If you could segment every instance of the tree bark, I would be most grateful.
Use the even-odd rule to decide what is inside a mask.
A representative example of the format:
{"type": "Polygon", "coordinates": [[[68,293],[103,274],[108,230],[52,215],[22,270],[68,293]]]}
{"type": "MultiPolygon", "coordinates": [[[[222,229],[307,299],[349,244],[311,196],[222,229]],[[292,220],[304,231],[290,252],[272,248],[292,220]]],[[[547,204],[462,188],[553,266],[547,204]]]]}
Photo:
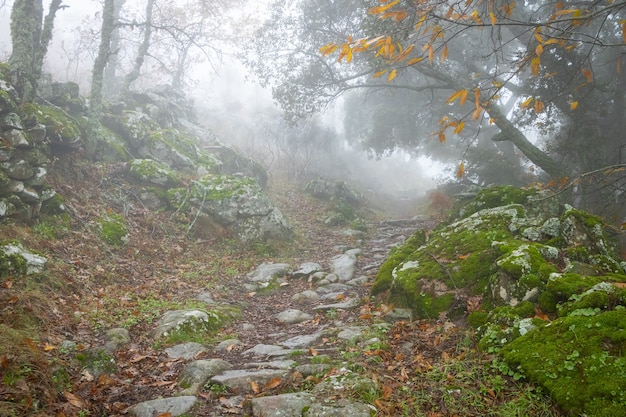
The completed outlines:
{"type": "Polygon", "coordinates": [[[22,102],[31,102],[36,98],[39,81],[41,77],[44,58],[47,52],[52,35],[56,13],[62,6],[62,0],[52,0],[42,28],[43,11],[42,0],[16,0],[13,6],[11,16],[11,32],[13,52],[9,60],[9,66],[11,70],[11,82],[16,89],[22,102]]]}
{"type": "Polygon", "coordinates": [[[96,133],[99,127],[99,122],[102,111],[103,103],[103,81],[104,71],[110,55],[110,49],[112,34],[115,29],[115,0],[105,0],[103,8],[103,17],[101,33],[101,39],[98,54],[95,60],[92,75],[89,118],[89,130],[92,138],[97,137],[96,133]]]}
{"type": "Polygon", "coordinates": [[[9,60],[9,65],[11,72],[11,81],[19,96],[22,102],[30,102],[34,100],[37,90],[37,78],[35,68],[38,55],[38,49],[41,39],[43,11],[42,0],[16,0],[13,6],[11,16],[11,34],[13,51],[9,60]]]}
{"type": "MultiPolygon", "coordinates": [[[[490,102],[485,109],[495,124],[501,131],[491,139],[495,141],[509,141],[519,149],[525,157],[544,171],[552,178],[562,178],[567,176],[567,169],[561,164],[529,141],[526,137],[506,116],[499,106],[490,102]]],[[[471,90],[458,79],[449,74],[428,66],[420,66],[419,71],[423,74],[428,77],[445,83],[455,90],[467,89],[471,90]]],[[[480,102],[489,102],[487,98],[481,97],[480,102]]]]}
{"type": "Polygon", "coordinates": [[[153,21],[152,23],[153,7],[156,0],[148,0],[146,7],[146,18],[144,30],[144,36],[136,57],[133,69],[125,76],[121,92],[125,95],[129,90],[131,84],[138,78],[141,73],[140,71],[150,46],[153,21]]]}
{"type": "MultiPolygon", "coordinates": [[[[110,44],[111,53],[104,71],[103,82],[103,96],[105,99],[109,99],[113,97],[118,93],[120,88],[117,82],[117,77],[116,73],[118,64],[118,60],[120,45],[119,25],[116,25],[111,38],[111,46],[110,44]]],[[[114,17],[116,22],[119,22],[119,18],[122,8],[126,1],[127,0],[115,0],[115,4],[114,17]]]]}

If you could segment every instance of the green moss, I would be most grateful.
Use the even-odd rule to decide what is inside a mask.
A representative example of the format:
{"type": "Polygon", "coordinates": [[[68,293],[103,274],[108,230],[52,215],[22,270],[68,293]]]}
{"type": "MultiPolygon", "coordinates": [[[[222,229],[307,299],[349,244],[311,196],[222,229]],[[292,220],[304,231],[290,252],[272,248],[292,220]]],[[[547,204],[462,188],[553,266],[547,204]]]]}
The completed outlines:
{"type": "Polygon", "coordinates": [[[376,295],[381,293],[390,289],[393,278],[393,270],[401,263],[406,260],[409,255],[413,253],[426,242],[426,235],[424,230],[417,230],[414,234],[405,241],[402,246],[393,249],[385,262],[381,266],[378,272],[373,286],[371,290],[371,294],[376,295]]]}
{"type": "Polygon", "coordinates": [[[39,123],[44,124],[48,132],[48,136],[52,133],[58,136],[60,143],[73,144],[81,135],[81,130],[77,121],[71,118],[63,111],[59,108],[54,106],[38,105],[30,103],[26,103],[21,107],[23,112],[22,116],[26,124],[30,126],[39,123]]]}
{"type": "Polygon", "coordinates": [[[0,277],[3,277],[14,274],[21,275],[25,275],[27,272],[28,263],[27,263],[26,259],[18,254],[12,254],[8,255],[4,253],[1,246],[6,244],[9,242],[4,242],[0,247],[0,277]]]}
{"type": "Polygon", "coordinates": [[[484,189],[479,192],[473,200],[464,204],[460,207],[456,208],[457,216],[466,217],[480,210],[504,206],[514,204],[518,204],[523,205],[528,202],[529,197],[536,195],[537,191],[533,189],[527,189],[527,190],[509,186],[497,186],[484,189]]]}
{"type": "Polygon", "coordinates": [[[129,234],[123,217],[117,214],[112,213],[102,217],[99,222],[100,226],[100,237],[107,243],[117,247],[127,243],[129,234]]]}
{"type": "Polygon", "coordinates": [[[483,311],[474,311],[469,314],[467,318],[467,322],[472,328],[477,329],[482,326],[486,324],[488,319],[488,313],[483,311]]]}
{"type": "Polygon", "coordinates": [[[538,328],[511,342],[500,351],[502,355],[512,368],[522,371],[530,381],[544,387],[557,404],[568,412],[593,416],[605,416],[622,415],[626,402],[626,361],[623,356],[626,346],[626,308],[590,316],[570,316],[553,321],[550,325],[538,328]]]}

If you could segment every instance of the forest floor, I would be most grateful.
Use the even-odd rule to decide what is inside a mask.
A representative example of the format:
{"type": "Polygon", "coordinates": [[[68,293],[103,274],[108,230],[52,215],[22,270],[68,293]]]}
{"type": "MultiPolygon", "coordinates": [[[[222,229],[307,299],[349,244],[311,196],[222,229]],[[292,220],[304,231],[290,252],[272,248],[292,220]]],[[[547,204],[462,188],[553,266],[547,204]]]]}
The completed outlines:
{"type": "MultiPolygon", "coordinates": [[[[209,346],[237,336],[242,322],[254,322],[256,334],[275,333],[275,322],[266,318],[286,308],[292,293],[308,288],[305,279],[267,294],[250,294],[243,287],[245,275],[264,262],[286,262],[295,266],[307,261],[325,264],[335,255],[337,246],[354,245],[353,239],[321,224],[327,205],[302,193],[303,184],[272,181],[268,192],[296,231],[294,241],[284,245],[243,245],[225,236],[190,236],[186,227],[193,219],[179,219],[170,212],[155,213],[145,209],[124,181],[111,174],[115,167],[76,164],[52,184],[65,199],[68,215],[42,219],[32,227],[15,224],[0,225],[2,240],[16,241],[49,259],[46,273],[34,277],[0,277],[0,416],[101,416],[124,415],[129,406],[142,401],[176,394],[176,377],[184,365],[180,360],[169,360],[149,335],[157,319],[167,310],[203,306],[196,298],[198,292],[208,291],[216,302],[245,307],[243,313],[200,341],[209,346]],[[105,343],[105,330],[116,327],[128,328],[133,338],[129,345],[114,355],[119,372],[94,378],[85,373],[81,353],[105,343]],[[98,218],[108,213],[122,214],[130,234],[130,243],[114,248],[98,238],[98,218]],[[74,341],[78,352],[69,352],[63,347],[66,340],[74,341]]],[[[379,388],[356,399],[374,406],[379,416],[561,416],[539,389],[500,374],[492,356],[477,351],[473,331],[462,322],[450,323],[440,319],[398,322],[376,336],[381,340],[376,349],[364,351],[351,344],[335,349],[332,360],[351,363],[351,368],[377,382],[379,388]]],[[[363,301],[357,311],[321,315],[317,320],[330,321],[351,313],[362,325],[375,325],[390,308],[380,299],[371,299],[366,285],[360,289],[363,301]]],[[[252,396],[304,390],[318,381],[310,379],[289,379],[252,396]]],[[[198,394],[203,403],[191,416],[212,415],[209,410],[220,401],[220,394],[208,386],[198,394]]],[[[365,217],[369,227],[366,240],[376,240],[377,226],[386,216],[369,209],[365,217]]],[[[421,227],[432,228],[437,221],[425,220],[421,227]]],[[[242,413],[235,407],[231,414],[242,413]]]]}

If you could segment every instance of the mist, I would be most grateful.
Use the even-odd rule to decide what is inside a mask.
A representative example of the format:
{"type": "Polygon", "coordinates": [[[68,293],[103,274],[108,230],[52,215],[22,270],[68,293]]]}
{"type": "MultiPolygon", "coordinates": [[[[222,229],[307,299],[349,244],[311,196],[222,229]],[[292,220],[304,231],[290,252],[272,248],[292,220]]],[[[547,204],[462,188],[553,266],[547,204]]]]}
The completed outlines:
{"type": "MultiPolygon", "coordinates": [[[[262,163],[271,176],[307,181],[318,176],[337,181],[345,181],[364,195],[374,200],[388,202],[391,198],[406,201],[422,197],[439,183],[450,178],[442,169],[445,165],[399,150],[376,156],[358,144],[350,143],[346,137],[344,123],[346,116],[345,101],[340,99],[315,116],[294,125],[286,122],[269,89],[262,88],[254,77],[231,52],[233,46],[224,44],[214,56],[197,58],[187,75],[186,94],[194,103],[199,123],[213,131],[222,142],[233,146],[262,163]]],[[[98,46],[97,41],[101,15],[101,3],[95,0],[65,1],[68,6],[57,13],[52,41],[43,66],[51,81],[62,82],[72,81],[79,84],[81,93],[85,95],[89,93],[92,65],[98,46]]],[[[7,2],[0,10],[0,58],[6,61],[10,55],[10,13],[12,2],[7,2]]],[[[142,69],[142,74],[134,85],[135,89],[146,90],[166,82],[156,70],[155,62],[148,62],[142,69]]],[[[256,3],[230,12],[231,16],[255,16],[248,26],[239,31],[248,35],[262,19],[264,12],[263,3],[256,3]]],[[[144,1],[128,0],[123,6],[125,19],[140,22],[143,18],[144,1]]],[[[186,0],[172,3],[185,4],[186,0]]]]}

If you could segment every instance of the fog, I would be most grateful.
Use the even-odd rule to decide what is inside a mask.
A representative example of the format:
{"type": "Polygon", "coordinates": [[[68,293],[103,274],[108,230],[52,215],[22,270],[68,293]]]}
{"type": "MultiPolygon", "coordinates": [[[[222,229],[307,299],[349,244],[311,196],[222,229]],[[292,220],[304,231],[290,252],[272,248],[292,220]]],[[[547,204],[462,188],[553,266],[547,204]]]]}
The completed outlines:
{"type": "MultiPolygon", "coordinates": [[[[198,120],[217,135],[222,142],[230,144],[258,160],[274,175],[307,180],[319,175],[334,180],[345,180],[367,196],[382,195],[384,199],[394,197],[406,200],[422,197],[439,182],[450,179],[441,165],[425,157],[415,158],[404,152],[397,151],[377,159],[363,150],[352,148],[345,139],[343,100],[339,100],[316,117],[293,126],[286,123],[270,92],[260,86],[237,59],[228,52],[228,46],[223,46],[221,51],[203,62],[199,59],[187,76],[187,94],[197,107],[198,120]],[[323,131],[324,140],[319,142],[321,135],[323,131]]],[[[82,95],[88,94],[93,60],[96,53],[101,13],[101,2],[96,0],[63,1],[68,7],[57,13],[53,38],[48,52],[44,68],[54,82],[76,81],[80,86],[82,95]]],[[[11,0],[0,7],[0,59],[6,61],[10,55],[10,35],[9,28],[11,0]]],[[[129,0],[123,5],[126,18],[141,21],[145,1],[129,0]]],[[[149,73],[151,66],[147,63],[142,69],[144,76],[134,84],[134,88],[147,89],[160,83],[158,74],[149,73]]],[[[252,6],[232,13],[255,16],[258,21],[263,15],[262,2],[252,2],[252,6]]],[[[173,4],[185,4],[186,0],[181,0],[173,4]]]]}

